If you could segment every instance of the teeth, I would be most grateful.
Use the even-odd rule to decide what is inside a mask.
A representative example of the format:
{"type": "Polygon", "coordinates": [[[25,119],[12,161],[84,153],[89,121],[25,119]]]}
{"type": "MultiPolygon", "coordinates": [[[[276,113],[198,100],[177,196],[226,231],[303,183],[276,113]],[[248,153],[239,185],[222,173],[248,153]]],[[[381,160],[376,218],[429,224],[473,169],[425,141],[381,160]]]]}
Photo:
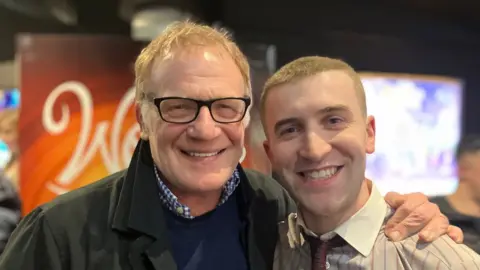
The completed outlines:
{"type": "Polygon", "coordinates": [[[338,167],[331,167],[331,168],[320,170],[312,171],[304,173],[305,177],[309,180],[320,180],[328,178],[332,176],[338,171],[338,167]]]}
{"type": "Polygon", "coordinates": [[[190,156],[199,157],[208,157],[217,155],[220,151],[217,152],[207,153],[189,152],[187,152],[190,156]]]}

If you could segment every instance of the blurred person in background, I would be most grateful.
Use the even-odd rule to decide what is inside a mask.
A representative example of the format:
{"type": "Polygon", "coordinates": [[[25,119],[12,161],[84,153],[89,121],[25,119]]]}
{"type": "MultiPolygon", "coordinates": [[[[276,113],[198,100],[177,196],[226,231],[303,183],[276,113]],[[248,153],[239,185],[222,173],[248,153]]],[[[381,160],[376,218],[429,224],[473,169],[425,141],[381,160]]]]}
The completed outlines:
{"type": "MultiPolygon", "coordinates": [[[[236,44],[225,34],[206,26],[187,22],[179,22],[171,25],[141,52],[135,64],[137,120],[141,129],[141,136],[128,168],[82,188],[60,196],[48,203],[38,207],[25,217],[12,235],[0,261],[0,269],[31,270],[135,269],[180,270],[219,270],[232,269],[271,270],[278,236],[277,224],[295,210],[295,204],[284,189],[272,178],[242,167],[239,162],[242,155],[245,138],[245,130],[249,123],[249,107],[252,95],[248,62],[236,44]]],[[[423,194],[409,195],[389,194],[389,204],[398,209],[389,234],[399,233],[400,239],[426,228],[434,238],[449,232],[448,222],[423,194]]],[[[460,233],[451,237],[463,237],[460,233]]]]}
{"type": "Polygon", "coordinates": [[[18,170],[18,163],[19,163],[17,138],[18,130],[18,109],[12,109],[8,108],[0,111],[0,138],[7,146],[10,153],[9,159],[0,174],[0,253],[2,253],[11,234],[19,221],[21,216],[21,204],[18,192],[18,184],[17,180],[18,170]]]}
{"type": "Polygon", "coordinates": [[[0,254],[3,252],[10,236],[16,227],[21,217],[21,204],[19,196],[16,189],[8,178],[1,174],[0,175],[0,254]]]}
{"type": "Polygon", "coordinates": [[[480,254],[480,135],[475,135],[471,134],[462,138],[457,147],[456,155],[457,165],[458,186],[456,191],[452,194],[448,196],[432,198],[432,202],[435,202],[443,213],[447,216],[452,224],[461,228],[464,232],[464,243],[480,254]]]}
{"type": "Polygon", "coordinates": [[[9,160],[6,164],[3,170],[4,176],[10,180],[14,186],[14,187],[18,189],[18,178],[19,162],[18,139],[18,128],[19,110],[17,109],[8,108],[0,111],[0,139],[7,145],[11,155],[9,160]]]}

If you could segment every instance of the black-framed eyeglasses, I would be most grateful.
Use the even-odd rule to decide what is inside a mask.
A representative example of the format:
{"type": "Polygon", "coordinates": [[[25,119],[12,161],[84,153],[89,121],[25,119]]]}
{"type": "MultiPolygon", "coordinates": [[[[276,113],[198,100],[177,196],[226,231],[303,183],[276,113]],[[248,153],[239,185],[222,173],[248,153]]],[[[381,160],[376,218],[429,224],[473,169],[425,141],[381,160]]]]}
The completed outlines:
{"type": "Polygon", "coordinates": [[[248,97],[230,97],[205,100],[198,100],[189,98],[175,97],[165,97],[163,98],[155,98],[153,101],[157,108],[161,118],[166,122],[181,124],[186,124],[195,121],[199,114],[200,110],[203,106],[207,107],[213,120],[219,123],[233,123],[241,121],[245,115],[248,107],[251,103],[251,99],[248,97]]]}

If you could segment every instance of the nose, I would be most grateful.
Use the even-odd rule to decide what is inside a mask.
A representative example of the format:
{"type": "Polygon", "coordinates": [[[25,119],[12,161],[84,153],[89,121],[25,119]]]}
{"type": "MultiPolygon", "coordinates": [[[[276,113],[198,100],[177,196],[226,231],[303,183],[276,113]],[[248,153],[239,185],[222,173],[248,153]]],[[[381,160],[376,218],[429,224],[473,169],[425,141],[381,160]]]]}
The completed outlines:
{"type": "Polygon", "coordinates": [[[304,142],[302,147],[300,151],[300,156],[306,159],[315,160],[320,160],[324,158],[326,154],[328,154],[332,149],[331,144],[318,133],[313,131],[306,134],[304,142]]]}
{"type": "Polygon", "coordinates": [[[207,107],[202,107],[199,112],[198,116],[195,120],[187,130],[188,135],[193,138],[201,140],[210,140],[216,138],[220,133],[219,127],[218,127],[216,122],[213,119],[207,107]]]}

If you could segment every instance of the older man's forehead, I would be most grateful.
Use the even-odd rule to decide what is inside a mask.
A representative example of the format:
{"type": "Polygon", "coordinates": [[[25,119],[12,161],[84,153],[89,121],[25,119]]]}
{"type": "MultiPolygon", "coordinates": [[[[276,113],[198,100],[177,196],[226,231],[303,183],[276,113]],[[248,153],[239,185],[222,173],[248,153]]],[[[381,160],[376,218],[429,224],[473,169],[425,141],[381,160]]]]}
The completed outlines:
{"type": "Polygon", "coordinates": [[[159,90],[165,91],[162,95],[170,95],[200,98],[210,98],[238,96],[244,96],[246,87],[241,72],[233,60],[217,54],[216,48],[205,48],[202,50],[198,50],[177,55],[168,59],[157,59],[152,68],[148,84],[147,92],[154,92],[158,95],[159,90]]]}
{"type": "Polygon", "coordinates": [[[178,49],[173,51],[165,57],[158,57],[154,59],[151,70],[152,76],[157,76],[158,71],[165,68],[169,70],[177,68],[185,69],[185,67],[192,68],[197,67],[206,71],[213,69],[217,69],[234,68],[239,69],[231,55],[222,48],[217,46],[196,46],[194,47],[189,47],[182,49],[178,49]]]}

